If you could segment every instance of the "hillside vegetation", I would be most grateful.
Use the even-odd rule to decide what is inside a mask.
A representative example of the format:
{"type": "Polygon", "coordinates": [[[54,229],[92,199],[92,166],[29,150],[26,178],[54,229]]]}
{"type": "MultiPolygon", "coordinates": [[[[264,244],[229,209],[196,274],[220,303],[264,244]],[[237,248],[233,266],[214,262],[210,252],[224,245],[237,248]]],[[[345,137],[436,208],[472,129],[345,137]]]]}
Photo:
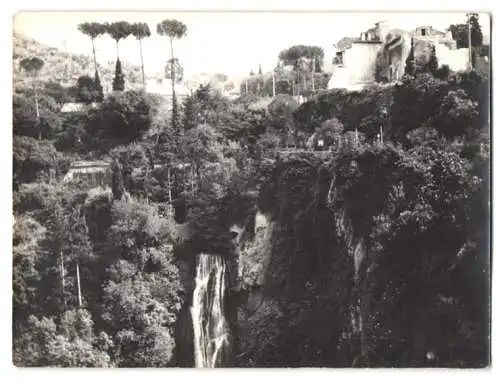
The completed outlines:
{"type": "MultiPolygon", "coordinates": [[[[33,39],[18,33],[13,33],[13,81],[15,87],[26,84],[30,81],[20,67],[21,60],[25,58],[29,58],[34,56],[43,59],[45,63],[38,78],[42,81],[56,81],[68,86],[72,86],[77,82],[78,78],[85,75],[90,76],[94,76],[94,64],[92,56],[90,55],[68,53],[56,48],[45,45],[33,39]]],[[[137,89],[141,88],[141,72],[140,67],[133,66],[124,61],[122,67],[126,80],[129,89],[137,89]]],[[[111,91],[113,78],[115,71],[115,66],[113,62],[106,65],[99,64],[99,71],[103,88],[111,91]]]]}

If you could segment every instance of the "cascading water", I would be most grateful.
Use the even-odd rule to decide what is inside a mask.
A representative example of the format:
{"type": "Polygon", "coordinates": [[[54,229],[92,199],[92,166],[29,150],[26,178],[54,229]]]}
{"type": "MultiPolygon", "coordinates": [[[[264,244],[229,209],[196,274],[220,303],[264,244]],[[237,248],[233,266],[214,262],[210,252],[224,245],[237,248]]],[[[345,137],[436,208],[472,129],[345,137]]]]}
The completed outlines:
{"type": "Polygon", "coordinates": [[[226,264],[221,256],[204,254],[200,254],[197,258],[197,270],[196,281],[191,310],[194,334],[194,348],[195,366],[198,368],[213,368],[223,366],[227,359],[230,352],[229,327],[224,314],[224,295],[226,290],[227,274],[226,264]]]}

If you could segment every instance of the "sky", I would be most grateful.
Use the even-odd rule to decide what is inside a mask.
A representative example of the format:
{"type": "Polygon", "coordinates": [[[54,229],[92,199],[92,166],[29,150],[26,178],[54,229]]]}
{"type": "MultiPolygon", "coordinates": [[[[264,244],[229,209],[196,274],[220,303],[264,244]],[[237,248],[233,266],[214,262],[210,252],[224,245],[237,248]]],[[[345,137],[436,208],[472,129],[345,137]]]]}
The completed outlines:
{"type": "MultiPolygon", "coordinates": [[[[82,22],[108,22],[124,20],[131,22],[148,22],[153,36],[143,42],[143,51],[146,73],[150,75],[161,74],[170,52],[167,38],[156,35],[156,24],[162,20],[174,18],[187,24],[188,32],[186,38],[174,42],[174,50],[183,65],[186,76],[204,73],[224,73],[228,75],[246,75],[252,70],[257,72],[260,63],[264,72],[273,67],[281,50],[296,44],[314,45],[323,47],[327,56],[333,54],[333,44],[345,36],[358,36],[361,32],[373,27],[375,22],[387,20],[391,27],[410,30],[420,26],[429,25],[444,31],[451,23],[464,23],[465,13],[387,13],[291,12],[156,12],[152,11],[138,12],[69,11],[64,12],[47,11],[18,12],[14,17],[14,30],[45,44],[63,49],[65,42],[68,50],[74,53],[92,54],[90,39],[78,31],[77,25],[82,22]]],[[[109,36],[103,36],[96,41],[97,59],[103,63],[116,60],[115,43],[109,36]]],[[[120,42],[120,58],[134,64],[140,65],[140,60],[137,41],[132,36],[120,42]]],[[[490,23],[489,14],[480,14],[480,24],[484,34],[490,35],[490,23]]]]}

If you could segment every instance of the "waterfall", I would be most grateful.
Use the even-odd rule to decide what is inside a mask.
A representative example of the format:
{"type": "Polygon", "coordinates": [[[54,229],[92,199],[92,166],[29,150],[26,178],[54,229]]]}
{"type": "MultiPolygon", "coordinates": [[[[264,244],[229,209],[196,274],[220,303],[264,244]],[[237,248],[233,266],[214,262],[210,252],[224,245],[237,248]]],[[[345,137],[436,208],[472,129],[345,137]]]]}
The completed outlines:
{"type": "Polygon", "coordinates": [[[195,366],[198,368],[212,368],[224,366],[230,351],[229,331],[229,327],[224,315],[224,296],[226,288],[227,277],[227,269],[226,264],[222,257],[214,255],[200,254],[197,258],[197,273],[192,305],[191,310],[194,334],[194,346],[195,366]]]}

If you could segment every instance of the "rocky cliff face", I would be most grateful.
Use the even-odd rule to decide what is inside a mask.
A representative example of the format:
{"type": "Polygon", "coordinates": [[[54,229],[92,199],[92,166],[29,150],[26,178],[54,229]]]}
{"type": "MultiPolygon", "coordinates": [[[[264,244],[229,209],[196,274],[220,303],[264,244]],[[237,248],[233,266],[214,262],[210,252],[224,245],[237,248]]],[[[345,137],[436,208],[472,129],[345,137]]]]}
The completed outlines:
{"type": "Polygon", "coordinates": [[[238,265],[238,287],[245,289],[262,286],[264,280],[263,276],[270,257],[270,247],[273,230],[273,223],[268,220],[268,217],[260,212],[257,212],[255,216],[254,229],[252,234],[242,235],[237,244],[236,249],[236,253],[238,265]],[[244,238],[250,236],[252,238],[244,238]]]}
{"type": "Polygon", "coordinates": [[[267,316],[272,316],[276,314],[275,305],[265,295],[262,288],[264,281],[264,275],[270,259],[273,233],[273,224],[266,215],[258,211],[255,215],[253,222],[248,224],[245,230],[241,229],[235,240],[236,281],[232,291],[233,330],[237,351],[236,364],[240,366],[250,366],[254,363],[245,355],[250,349],[249,345],[256,338],[252,336],[251,326],[265,321],[267,316]]]}
{"type": "MultiPolygon", "coordinates": [[[[237,313],[235,334],[237,335],[238,349],[237,365],[255,367],[312,366],[334,365],[342,361],[336,353],[340,335],[349,323],[349,309],[341,305],[348,303],[348,297],[344,299],[345,294],[351,294],[353,261],[351,256],[338,257],[341,252],[334,233],[334,217],[325,204],[330,182],[313,166],[306,164],[290,177],[286,187],[289,197],[274,199],[283,188],[271,190],[274,184],[268,183],[261,193],[271,197],[267,206],[263,203],[255,218],[254,235],[238,242],[237,256],[239,270],[238,295],[235,308],[237,313]],[[346,291],[339,292],[341,282],[346,291]]],[[[278,164],[278,177],[288,170],[278,164]]]]}
{"type": "MultiPolygon", "coordinates": [[[[260,193],[259,206],[253,236],[238,241],[236,258],[239,272],[234,301],[234,319],[238,366],[270,367],[433,366],[439,365],[462,366],[466,363],[484,363],[486,351],[485,309],[475,315],[477,301],[469,299],[469,292],[456,285],[465,280],[464,273],[485,268],[485,256],[478,236],[464,229],[464,221],[471,216],[468,202],[478,194],[478,179],[467,175],[468,162],[457,155],[432,149],[405,150],[387,146],[369,148],[327,159],[308,155],[291,157],[276,163],[260,193]],[[445,186],[444,183],[459,183],[461,187],[445,186]],[[475,333],[463,333],[474,325],[475,333]]],[[[471,286],[476,298],[488,292],[479,278],[471,286]]]]}

